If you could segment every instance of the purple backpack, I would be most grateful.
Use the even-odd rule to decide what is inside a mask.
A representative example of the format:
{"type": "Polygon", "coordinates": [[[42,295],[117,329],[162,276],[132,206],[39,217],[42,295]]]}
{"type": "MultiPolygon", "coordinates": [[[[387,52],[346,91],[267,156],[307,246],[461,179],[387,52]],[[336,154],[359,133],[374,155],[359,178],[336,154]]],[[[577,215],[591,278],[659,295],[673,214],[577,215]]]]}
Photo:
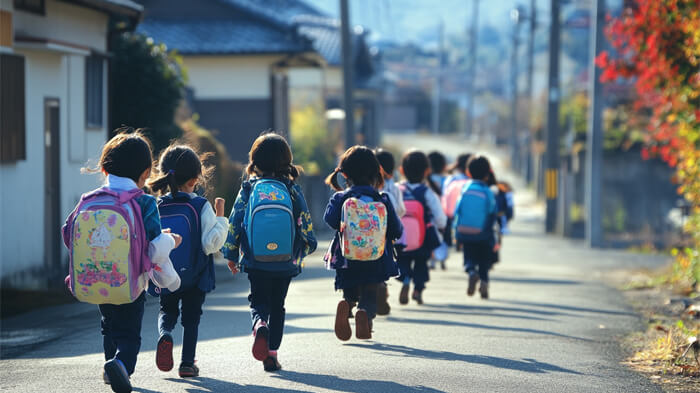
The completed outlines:
{"type": "Polygon", "coordinates": [[[116,191],[103,187],[83,195],[77,206],[68,218],[62,231],[64,242],[69,250],[70,258],[68,282],[70,290],[79,301],[95,304],[124,304],[134,302],[146,288],[148,272],[152,265],[147,253],[148,241],[145,232],[141,210],[136,198],[144,194],[142,190],[116,191]]]}

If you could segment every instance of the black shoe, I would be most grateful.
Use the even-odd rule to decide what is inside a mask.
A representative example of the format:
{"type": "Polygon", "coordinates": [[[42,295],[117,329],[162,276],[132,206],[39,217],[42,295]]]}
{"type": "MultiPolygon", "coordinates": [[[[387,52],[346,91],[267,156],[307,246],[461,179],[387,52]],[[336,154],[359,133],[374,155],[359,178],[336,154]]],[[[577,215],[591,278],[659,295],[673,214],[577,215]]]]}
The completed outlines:
{"type": "Polygon", "coordinates": [[[476,290],[476,284],[478,283],[479,279],[478,275],[474,273],[469,275],[469,282],[467,291],[467,295],[469,296],[473,296],[476,290]]]}
{"type": "Polygon", "coordinates": [[[442,260],[444,261],[440,261],[441,269],[441,270],[445,271],[446,269],[446,261],[442,260]]]}
{"type": "Polygon", "coordinates": [[[487,299],[489,298],[488,289],[488,283],[484,282],[482,282],[479,289],[480,294],[482,299],[487,299]]]}
{"type": "Polygon", "coordinates": [[[414,290],[412,294],[412,299],[416,301],[419,305],[422,305],[423,303],[422,295],[422,291],[420,291],[414,290]]]}
{"type": "Polygon", "coordinates": [[[399,299],[400,304],[404,305],[408,304],[409,301],[408,296],[409,289],[409,285],[405,284],[402,287],[400,294],[399,299]]]}
{"type": "Polygon", "coordinates": [[[130,393],[132,390],[132,386],[130,382],[129,376],[122,362],[117,359],[113,359],[106,362],[104,366],[104,370],[110,382],[112,390],[116,393],[130,393]]]}
{"type": "Polygon", "coordinates": [[[388,298],[388,290],[385,284],[380,284],[377,289],[377,315],[388,315],[390,312],[390,306],[387,300],[388,298]]]}
{"type": "Polygon", "coordinates": [[[193,363],[186,363],[184,362],[180,364],[178,372],[180,377],[183,378],[187,378],[198,377],[199,375],[199,368],[193,363]]]}
{"type": "Polygon", "coordinates": [[[282,369],[282,367],[277,358],[272,356],[268,356],[263,362],[264,370],[267,372],[272,372],[277,371],[282,369]]]}

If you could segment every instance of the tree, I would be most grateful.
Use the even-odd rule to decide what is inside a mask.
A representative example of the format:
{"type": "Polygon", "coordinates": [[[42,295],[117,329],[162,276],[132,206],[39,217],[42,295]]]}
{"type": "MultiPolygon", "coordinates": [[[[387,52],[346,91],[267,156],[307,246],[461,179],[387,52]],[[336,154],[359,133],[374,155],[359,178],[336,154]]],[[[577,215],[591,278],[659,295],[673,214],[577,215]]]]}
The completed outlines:
{"type": "Polygon", "coordinates": [[[157,152],[168,145],[171,140],[179,138],[183,132],[175,123],[175,113],[182,99],[186,78],[181,58],[172,51],[168,51],[164,44],[155,44],[152,39],[136,33],[124,33],[115,36],[112,40],[112,49],[113,53],[111,89],[112,96],[111,105],[111,129],[115,129],[124,125],[136,128],[146,128],[145,133],[151,140],[157,152]]]}
{"type": "Polygon", "coordinates": [[[679,184],[678,191],[691,205],[691,217],[685,229],[692,239],[691,245],[673,253],[677,256],[676,270],[681,278],[688,278],[693,285],[700,282],[700,161],[700,0],[631,0],[620,17],[612,18],[606,32],[616,53],[602,52],[595,62],[603,69],[602,82],[615,83],[625,78],[633,82],[636,95],[634,102],[635,122],[641,121],[646,124],[646,148],[641,152],[645,159],[656,155],[676,169],[675,181],[679,184]]]}

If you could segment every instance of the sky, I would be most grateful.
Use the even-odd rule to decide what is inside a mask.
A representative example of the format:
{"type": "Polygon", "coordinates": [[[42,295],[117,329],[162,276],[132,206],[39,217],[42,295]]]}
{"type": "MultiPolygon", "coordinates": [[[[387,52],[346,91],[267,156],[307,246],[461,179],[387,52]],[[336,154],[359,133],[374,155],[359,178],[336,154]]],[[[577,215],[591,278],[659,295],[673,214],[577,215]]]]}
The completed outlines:
{"type": "MultiPolygon", "coordinates": [[[[368,28],[373,32],[372,40],[387,39],[400,42],[421,42],[425,44],[437,41],[440,21],[444,21],[446,33],[450,35],[464,34],[466,28],[471,22],[471,16],[473,0],[348,0],[351,14],[351,22],[368,28]]],[[[510,12],[517,0],[480,0],[479,21],[480,25],[489,24],[504,29],[510,29],[510,12]]],[[[305,0],[309,3],[333,16],[339,16],[339,0],[305,0]]],[[[520,3],[530,3],[521,0],[520,3]]]]}

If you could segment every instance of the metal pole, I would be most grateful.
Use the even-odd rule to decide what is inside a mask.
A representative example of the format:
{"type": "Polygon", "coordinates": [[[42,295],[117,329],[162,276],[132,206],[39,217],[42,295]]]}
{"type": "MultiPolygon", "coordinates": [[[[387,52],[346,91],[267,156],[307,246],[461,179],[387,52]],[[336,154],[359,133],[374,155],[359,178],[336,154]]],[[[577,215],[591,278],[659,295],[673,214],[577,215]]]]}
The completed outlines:
{"type": "Polygon", "coordinates": [[[469,71],[467,112],[465,119],[465,137],[472,137],[474,129],[474,107],[475,99],[476,69],[478,53],[478,27],[479,5],[479,0],[473,0],[473,5],[470,38],[470,57],[469,71]]]}
{"type": "Polygon", "coordinates": [[[344,107],[345,115],[345,143],[348,148],[356,144],[354,118],[353,85],[353,70],[352,63],[353,63],[351,35],[350,28],[348,0],[340,0],[341,26],[342,54],[343,78],[344,107]]]}
{"type": "Polygon", "coordinates": [[[511,131],[510,135],[511,153],[511,166],[515,169],[519,169],[519,154],[518,123],[518,60],[519,38],[520,17],[518,9],[514,9],[512,15],[514,23],[513,38],[513,44],[511,60],[511,88],[512,92],[511,109],[511,131]]]}
{"type": "Polygon", "coordinates": [[[601,70],[595,64],[595,58],[603,50],[604,42],[605,0],[597,0],[593,2],[592,17],[593,25],[591,31],[593,35],[591,40],[590,79],[590,88],[591,106],[587,138],[585,182],[586,190],[585,198],[587,219],[586,224],[586,243],[592,247],[601,247],[603,243],[603,237],[601,219],[602,168],[603,162],[603,133],[602,112],[604,104],[600,80],[601,70]]]}
{"type": "Polygon", "coordinates": [[[437,73],[434,80],[433,103],[432,129],[434,134],[439,134],[440,118],[441,96],[442,82],[443,66],[444,48],[445,44],[444,39],[444,22],[440,21],[438,28],[438,32],[439,40],[437,54],[438,59],[437,69],[437,73]]]}
{"type": "Polygon", "coordinates": [[[526,159],[525,166],[525,180],[528,185],[532,180],[533,162],[531,142],[532,138],[531,125],[531,115],[534,109],[533,100],[534,58],[534,52],[535,36],[537,25],[537,17],[536,0],[531,0],[530,5],[530,15],[529,20],[530,24],[530,28],[528,40],[528,54],[527,77],[527,85],[526,89],[527,99],[527,107],[526,124],[527,134],[525,150],[525,155],[526,159]]]}
{"type": "Polygon", "coordinates": [[[546,138],[545,177],[546,216],[545,228],[547,233],[555,232],[557,218],[557,207],[559,168],[560,161],[559,156],[559,102],[560,98],[559,83],[559,62],[560,40],[560,0],[551,0],[551,17],[549,57],[548,106],[546,138]]]}

